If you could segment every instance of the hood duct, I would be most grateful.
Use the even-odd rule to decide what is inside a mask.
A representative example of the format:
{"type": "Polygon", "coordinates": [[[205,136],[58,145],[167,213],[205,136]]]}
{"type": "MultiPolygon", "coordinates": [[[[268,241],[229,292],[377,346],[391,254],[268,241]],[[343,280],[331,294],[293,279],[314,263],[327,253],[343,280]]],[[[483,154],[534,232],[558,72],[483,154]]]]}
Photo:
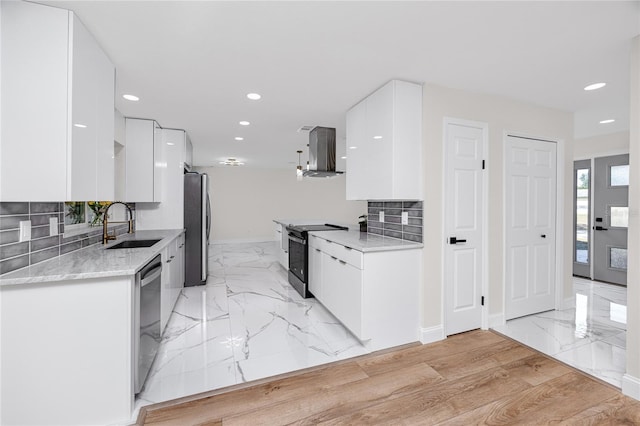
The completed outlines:
{"type": "Polygon", "coordinates": [[[336,128],[321,127],[317,126],[310,130],[309,135],[309,169],[303,172],[305,177],[332,177],[345,173],[341,171],[336,171],[336,128]]]}

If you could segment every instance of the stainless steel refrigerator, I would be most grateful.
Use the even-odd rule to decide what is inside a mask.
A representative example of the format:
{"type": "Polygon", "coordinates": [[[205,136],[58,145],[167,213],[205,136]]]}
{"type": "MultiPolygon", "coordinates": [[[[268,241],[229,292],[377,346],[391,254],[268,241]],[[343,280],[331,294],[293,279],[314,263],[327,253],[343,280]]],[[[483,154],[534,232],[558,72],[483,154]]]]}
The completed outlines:
{"type": "Polygon", "coordinates": [[[205,285],[208,271],[208,244],[211,223],[210,202],[208,191],[208,174],[189,172],[184,174],[184,212],[185,240],[185,286],[205,285]]]}

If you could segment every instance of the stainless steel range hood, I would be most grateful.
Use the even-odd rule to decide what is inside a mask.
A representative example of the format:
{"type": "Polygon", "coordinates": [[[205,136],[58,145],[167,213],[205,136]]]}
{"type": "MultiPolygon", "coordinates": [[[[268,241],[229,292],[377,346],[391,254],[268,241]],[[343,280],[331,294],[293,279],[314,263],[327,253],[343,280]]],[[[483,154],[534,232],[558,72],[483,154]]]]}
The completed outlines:
{"type": "Polygon", "coordinates": [[[336,129],[316,126],[309,133],[309,170],[304,171],[302,176],[309,177],[332,177],[345,173],[341,171],[336,171],[336,129]]]}

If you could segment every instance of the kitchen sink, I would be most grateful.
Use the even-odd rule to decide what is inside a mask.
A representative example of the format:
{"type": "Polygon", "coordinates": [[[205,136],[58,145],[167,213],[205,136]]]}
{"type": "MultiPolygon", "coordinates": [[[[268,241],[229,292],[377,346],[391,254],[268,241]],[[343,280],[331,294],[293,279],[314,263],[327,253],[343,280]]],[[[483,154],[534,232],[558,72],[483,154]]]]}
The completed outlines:
{"type": "Polygon", "coordinates": [[[109,249],[117,249],[138,248],[145,248],[150,247],[160,241],[160,239],[151,239],[149,240],[126,240],[106,248],[109,249]]]}

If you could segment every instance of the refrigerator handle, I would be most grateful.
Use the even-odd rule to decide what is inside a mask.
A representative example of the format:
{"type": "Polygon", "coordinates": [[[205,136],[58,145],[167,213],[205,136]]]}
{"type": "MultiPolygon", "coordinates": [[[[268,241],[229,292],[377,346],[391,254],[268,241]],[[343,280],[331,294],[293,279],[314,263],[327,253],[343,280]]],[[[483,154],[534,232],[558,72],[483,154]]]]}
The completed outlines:
{"type": "Polygon", "coordinates": [[[209,240],[211,227],[211,209],[210,198],[208,192],[207,193],[206,201],[207,215],[207,241],[209,240]]]}
{"type": "Polygon", "coordinates": [[[207,278],[208,256],[208,182],[206,174],[201,174],[201,198],[202,202],[201,217],[201,280],[205,282],[207,278]]]}

